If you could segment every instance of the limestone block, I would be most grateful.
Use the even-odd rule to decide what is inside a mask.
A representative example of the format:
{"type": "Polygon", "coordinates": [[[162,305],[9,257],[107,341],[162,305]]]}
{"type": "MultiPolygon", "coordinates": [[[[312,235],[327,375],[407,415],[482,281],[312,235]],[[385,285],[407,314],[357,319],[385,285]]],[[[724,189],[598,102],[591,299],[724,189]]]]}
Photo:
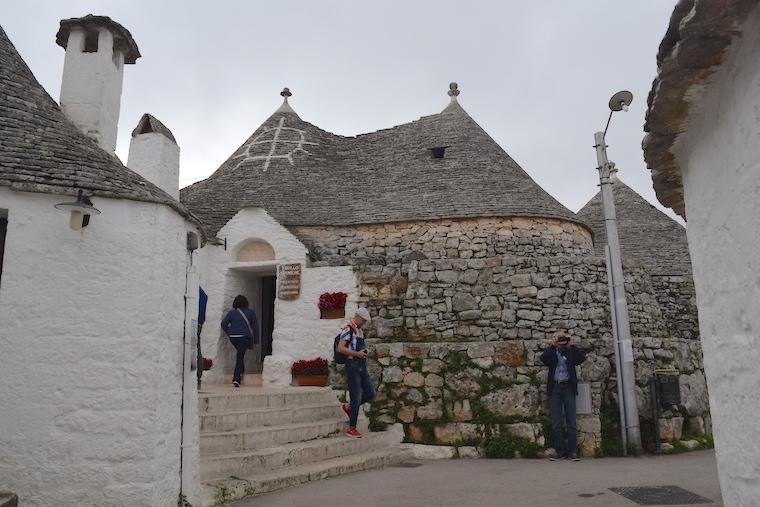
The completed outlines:
{"type": "Polygon", "coordinates": [[[402,448],[410,449],[416,459],[451,459],[455,457],[455,448],[451,446],[415,444],[403,444],[402,448]]]}
{"type": "Polygon", "coordinates": [[[424,397],[422,393],[417,389],[409,389],[406,393],[406,398],[411,402],[418,404],[422,403],[424,401],[424,397]]]}
{"type": "Polygon", "coordinates": [[[515,289],[517,296],[521,298],[526,297],[533,297],[537,296],[538,292],[538,288],[534,286],[527,286],[525,287],[519,287],[515,289]]]}
{"type": "Polygon", "coordinates": [[[518,318],[523,319],[530,321],[537,322],[541,320],[542,316],[542,312],[533,310],[520,310],[516,313],[518,318]]]}
{"type": "Polygon", "coordinates": [[[397,414],[397,418],[401,421],[405,423],[410,423],[414,421],[416,410],[416,408],[412,406],[404,406],[398,410],[397,414]]]}
{"type": "Polygon", "coordinates": [[[496,362],[510,366],[520,366],[525,365],[525,348],[523,342],[514,342],[512,343],[506,343],[495,346],[494,353],[494,358],[496,362]]]}
{"type": "Polygon", "coordinates": [[[436,271],[436,278],[438,282],[445,283],[455,284],[458,280],[458,274],[454,271],[436,271]]]}
{"type": "Polygon", "coordinates": [[[450,376],[446,375],[446,387],[457,395],[462,396],[471,397],[477,394],[480,388],[479,379],[483,373],[480,369],[469,368],[450,376]]]}
{"type": "Polygon", "coordinates": [[[433,400],[427,405],[417,408],[417,415],[419,419],[430,420],[437,420],[441,418],[443,414],[442,404],[440,400],[433,400]]]}
{"type": "Polygon", "coordinates": [[[681,395],[681,405],[688,414],[694,416],[701,416],[709,411],[709,405],[707,388],[705,378],[702,372],[698,371],[688,375],[681,375],[679,380],[681,395]]]}
{"type": "Polygon", "coordinates": [[[408,386],[415,387],[421,387],[425,385],[425,377],[421,373],[415,372],[410,372],[405,375],[403,379],[403,383],[408,386]]]}
{"type": "Polygon", "coordinates": [[[290,356],[278,355],[270,355],[265,357],[263,369],[263,384],[273,386],[289,386],[292,381],[292,375],[290,369],[294,360],[290,356]]]}
{"type": "Polygon", "coordinates": [[[494,361],[492,357],[479,357],[481,358],[476,358],[471,361],[480,368],[486,370],[490,369],[494,365],[494,361]]]}
{"type": "Polygon", "coordinates": [[[443,378],[436,374],[430,373],[425,378],[425,385],[431,387],[441,387],[443,384],[443,378]]]}
{"type": "Polygon", "coordinates": [[[470,358],[478,358],[482,357],[491,356],[494,354],[494,346],[489,343],[477,343],[469,347],[467,354],[470,358]]]}
{"type": "Polygon", "coordinates": [[[559,288],[543,288],[537,292],[537,299],[546,299],[554,297],[562,297],[565,293],[565,289],[559,288]]]}
{"type": "Polygon", "coordinates": [[[668,419],[659,419],[660,437],[661,441],[671,442],[681,438],[684,419],[681,417],[675,417],[668,419]]]}
{"type": "Polygon", "coordinates": [[[403,374],[401,369],[397,366],[391,366],[383,370],[382,377],[382,382],[393,383],[397,383],[403,381],[403,374]]]}
{"type": "Polygon", "coordinates": [[[388,346],[388,351],[390,356],[394,358],[401,358],[404,354],[404,347],[402,343],[389,343],[388,346]]]}
{"type": "Polygon", "coordinates": [[[690,433],[698,435],[702,435],[706,434],[706,430],[704,418],[697,416],[687,418],[687,427],[690,433]]]}
{"type": "Polygon", "coordinates": [[[405,357],[413,359],[423,358],[427,357],[430,347],[426,344],[411,344],[407,343],[403,345],[403,352],[405,357]]]}
{"type": "Polygon", "coordinates": [[[424,359],[422,363],[422,372],[429,372],[436,373],[440,372],[443,368],[445,364],[444,362],[438,359],[424,359]]]}
{"type": "Polygon", "coordinates": [[[468,310],[473,310],[477,308],[477,303],[475,299],[471,294],[458,292],[452,298],[452,307],[453,311],[460,312],[468,310]]]}
{"type": "Polygon", "coordinates": [[[482,312],[479,310],[467,310],[459,313],[458,316],[460,320],[475,320],[481,318],[482,312]]]}
{"type": "Polygon", "coordinates": [[[586,361],[580,366],[580,378],[584,380],[593,382],[605,380],[610,377],[611,367],[610,361],[605,357],[597,355],[588,354],[586,361]]]}
{"type": "Polygon", "coordinates": [[[528,417],[533,415],[537,412],[539,403],[539,395],[536,387],[525,384],[517,384],[485,395],[481,400],[485,408],[494,415],[505,417],[516,416],[528,417]]]}
{"type": "Polygon", "coordinates": [[[480,453],[477,447],[471,446],[462,446],[457,448],[457,454],[460,459],[476,459],[481,457],[480,453]]]}
{"type": "Polygon", "coordinates": [[[510,276],[510,282],[514,288],[531,286],[531,278],[530,274],[518,274],[510,276]]]}
{"type": "Polygon", "coordinates": [[[509,433],[514,436],[526,439],[532,442],[536,442],[536,432],[533,424],[527,423],[514,423],[512,424],[507,424],[506,428],[509,433]]]}
{"type": "Polygon", "coordinates": [[[451,444],[460,442],[464,440],[471,440],[478,437],[478,428],[476,424],[468,423],[446,423],[445,424],[435,425],[434,430],[435,442],[442,444],[451,444]]]}
{"type": "Polygon", "coordinates": [[[693,450],[699,447],[700,443],[698,441],[694,440],[685,440],[687,441],[682,441],[682,442],[688,449],[693,450]]]}
{"type": "Polygon", "coordinates": [[[481,310],[486,311],[491,311],[495,310],[497,311],[501,311],[501,305],[500,305],[497,297],[493,296],[487,296],[482,298],[479,305],[481,310]]]}
{"type": "Polygon", "coordinates": [[[502,315],[501,317],[503,322],[512,323],[516,322],[516,311],[511,309],[505,309],[502,311],[502,315]]]}
{"type": "Polygon", "coordinates": [[[674,450],[674,446],[672,444],[665,442],[661,442],[660,447],[661,451],[666,453],[671,452],[674,450]]]}
{"type": "Polygon", "coordinates": [[[463,400],[454,402],[451,409],[451,416],[453,421],[460,422],[470,421],[473,417],[469,400],[463,400]]]}

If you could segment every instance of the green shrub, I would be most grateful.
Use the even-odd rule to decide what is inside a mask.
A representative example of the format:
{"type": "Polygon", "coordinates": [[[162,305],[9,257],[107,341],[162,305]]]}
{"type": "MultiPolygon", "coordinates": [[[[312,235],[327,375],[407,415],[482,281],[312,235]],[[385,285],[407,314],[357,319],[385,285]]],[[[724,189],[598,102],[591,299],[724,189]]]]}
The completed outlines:
{"type": "Polygon", "coordinates": [[[505,429],[495,435],[490,432],[485,438],[483,442],[483,448],[486,458],[501,458],[510,459],[515,457],[519,453],[519,457],[530,458],[535,458],[538,454],[538,445],[528,439],[511,435],[505,429]]]}

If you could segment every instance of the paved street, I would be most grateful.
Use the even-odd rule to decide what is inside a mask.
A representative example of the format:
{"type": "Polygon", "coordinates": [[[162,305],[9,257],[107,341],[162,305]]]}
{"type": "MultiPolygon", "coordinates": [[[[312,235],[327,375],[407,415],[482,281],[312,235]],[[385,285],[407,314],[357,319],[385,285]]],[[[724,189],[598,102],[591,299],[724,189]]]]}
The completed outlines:
{"type": "Polygon", "coordinates": [[[722,505],[713,450],[679,455],[653,457],[589,459],[579,463],[542,460],[453,460],[417,461],[421,466],[412,468],[396,467],[360,473],[313,483],[288,490],[230,504],[236,507],[291,507],[295,505],[314,507],[345,505],[349,497],[352,504],[370,507],[466,506],[471,507],[510,506],[633,506],[638,504],[609,490],[614,487],[675,485],[713,501],[710,505],[722,505]]]}

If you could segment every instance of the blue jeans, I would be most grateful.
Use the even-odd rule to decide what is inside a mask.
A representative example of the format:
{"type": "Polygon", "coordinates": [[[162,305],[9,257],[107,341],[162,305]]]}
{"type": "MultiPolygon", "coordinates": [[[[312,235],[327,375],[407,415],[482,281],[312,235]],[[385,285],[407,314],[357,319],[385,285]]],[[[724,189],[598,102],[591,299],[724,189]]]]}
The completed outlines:
{"type": "Polygon", "coordinates": [[[244,372],[244,358],[250,342],[250,337],[229,337],[230,341],[236,350],[236,359],[233,377],[233,381],[237,382],[241,382],[242,375],[244,372]]]}
{"type": "Polygon", "coordinates": [[[359,411],[361,404],[371,401],[375,396],[375,389],[367,369],[366,361],[354,358],[346,361],[345,368],[345,373],[349,391],[350,400],[349,409],[350,407],[349,427],[356,427],[359,411]]]}
{"type": "Polygon", "coordinates": [[[575,393],[570,383],[558,384],[554,383],[550,397],[550,407],[554,448],[558,456],[576,453],[577,444],[576,425],[576,406],[575,393]],[[564,446],[563,429],[562,424],[564,419],[566,423],[568,436],[567,447],[564,446]]]}

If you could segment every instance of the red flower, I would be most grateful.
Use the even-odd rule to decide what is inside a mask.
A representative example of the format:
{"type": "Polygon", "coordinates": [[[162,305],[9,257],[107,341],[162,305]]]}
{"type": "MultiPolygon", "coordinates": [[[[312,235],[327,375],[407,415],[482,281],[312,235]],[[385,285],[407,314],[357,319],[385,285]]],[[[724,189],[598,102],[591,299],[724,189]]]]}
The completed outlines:
{"type": "Polygon", "coordinates": [[[346,303],[347,298],[347,294],[343,292],[327,293],[327,292],[320,295],[318,306],[321,310],[331,309],[335,309],[344,308],[346,303]]]}
{"type": "Polygon", "coordinates": [[[329,364],[327,360],[319,357],[311,360],[301,360],[294,362],[291,368],[292,375],[329,375],[329,364]]]}
{"type": "Polygon", "coordinates": [[[213,365],[213,360],[208,358],[204,358],[206,357],[202,358],[203,366],[203,370],[205,371],[211,369],[211,368],[213,365]]]}

